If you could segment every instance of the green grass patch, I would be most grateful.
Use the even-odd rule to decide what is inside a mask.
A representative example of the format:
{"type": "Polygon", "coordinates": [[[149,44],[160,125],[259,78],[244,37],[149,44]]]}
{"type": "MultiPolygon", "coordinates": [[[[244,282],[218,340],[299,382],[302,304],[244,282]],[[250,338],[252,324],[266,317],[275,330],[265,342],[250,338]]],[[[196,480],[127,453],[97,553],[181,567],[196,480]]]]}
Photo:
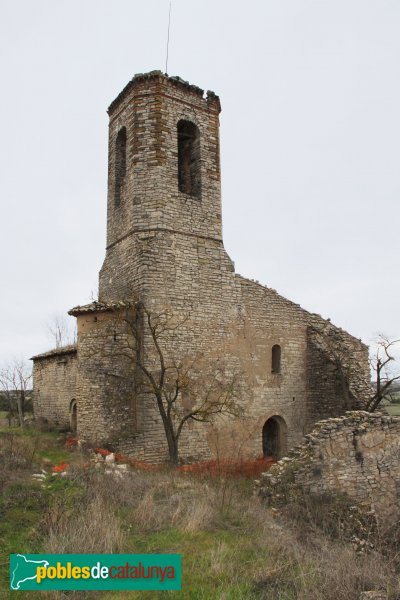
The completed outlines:
{"type": "Polygon", "coordinates": [[[72,514],[78,505],[83,492],[77,484],[69,479],[49,475],[43,483],[27,479],[22,479],[9,484],[3,491],[0,497],[0,534],[2,557],[8,559],[0,564],[0,591],[9,588],[9,554],[18,553],[42,553],[47,529],[52,523],[56,524],[57,520],[65,515],[72,514]]]}
{"type": "Polygon", "coordinates": [[[386,406],[386,408],[389,414],[393,416],[400,416],[400,404],[391,403],[386,406]]]}
{"type": "Polygon", "coordinates": [[[27,427],[11,426],[0,427],[0,435],[12,433],[18,436],[33,438],[39,438],[42,440],[50,440],[54,443],[59,435],[57,432],[42,432],[34,427],[25,426],[27,427]]]}
{"type": "Polygon", "coordinates": [[[391,402],[396,403],[400,403],[400,391],[396,391],[398,392],[393,392],[390,394],[391,398],[391,402]]]}
{"type": "MultiPolygon", "coordinates": [[[[253,581],[258,570],[264,568],[268,557],[268,551],[261,552],[256,540],[247,532],[226,531],[222,529],[213,531],[185,532],[178,528],[156,533],[131,535],[129,542],[129,553],[182,553],[182,590],[165,592],[144,591],[126,592],[122,597],[128,599],[150,600],[154,598],[168,598],[216,600],[223,598],[236,599],[247,599],[260,597],[256,592],[253,581]]],[[[121,595],[115,591],[104,595],[104,600],[113,600],[121,595]]]]}
{"type": "Polygon", "coordinates": [[[38,534],[39,525],[47,505],[47,494],[37,482],[20,481],[7,486],[0,498],[0,534],[2,554],[8,561],[0,563],[0,589],[7,589],[9,585],[9,569],[8,558],[9,554],[22,552],[35,553],[40,551],[40,538],[38,534]]]}
{"type": "Polygon", "coordinates": [[[33,463],[37,465],[41,465],[47,463],[47,466],[54,466],[62,462],[71,463],[76,463],[81,461],[81,455],[72,449],[65,447],[65,443],[66,437],[58,432],[42,432],[33,427],[6,427],[0,428],[0,439],[2,435],[8,436],[13,435],[18,439],[29,441],[32,449],[33,463]]]}
{"type": "Polygon", "coordinates": [[[37,454],[42,459],[49,461],[54,465],[60,464],[62,462],[70,463],[75,462],[76,456],[74,453],[65,448],[58,449],[47,449],[39,450],[37,454]]]}

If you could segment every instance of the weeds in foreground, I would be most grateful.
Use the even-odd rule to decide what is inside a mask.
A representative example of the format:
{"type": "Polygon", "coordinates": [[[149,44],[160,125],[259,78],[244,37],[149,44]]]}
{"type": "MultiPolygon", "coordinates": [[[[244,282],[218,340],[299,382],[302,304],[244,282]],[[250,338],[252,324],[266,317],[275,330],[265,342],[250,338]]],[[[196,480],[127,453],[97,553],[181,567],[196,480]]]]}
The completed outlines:
{"type": "MultiPolygon", "coordinates": [[[[97,553],[177,552],[183,554],[183,589],[178,593],[134,592],[104,592],[82,593],[50,592],[42,595],[50,600],[69,598],[114,600],[120,598],[128,600],[177,597],[181,599],[234,600],[358,600],[363,590],[381,590],[389,600],[400,598],[400,591],[395,570],[399,564],[395,546],[385,547],[377,541],[369,551],[359,554],[348,538],[343,519],[347,509],[341,499],[310,499],[305,503],[291,506],[279,512],[269,511],[252,494],[252,482],[238,477],[205,477],[169,469],[156,471],[129,470],[117,476],[102,469],[71,467],[67,477],[49,476],[44,485],[31,481],[28,466],[31,447],[20,445],[21,457],[14,469],[13,481],[5,481],[0,500],[2,546],[6,552],[97,553]]],[[[7,566],[0,566],[1,599],[9,597],[7,566]]],[[[30,598],[29,593],[20,592],[21,598],[30,598]]]]}

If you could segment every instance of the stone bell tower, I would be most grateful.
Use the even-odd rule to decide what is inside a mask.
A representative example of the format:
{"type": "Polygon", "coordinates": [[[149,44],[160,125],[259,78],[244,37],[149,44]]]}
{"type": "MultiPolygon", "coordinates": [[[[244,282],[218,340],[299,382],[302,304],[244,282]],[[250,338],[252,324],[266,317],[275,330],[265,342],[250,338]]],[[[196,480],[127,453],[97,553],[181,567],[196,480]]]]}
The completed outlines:
{"type": "Polygon", "coordinates": [[[219,144],[219,122],[220,104],[218,96],[190,84],[177,77],[169,77],[158,71],[136,75],[109,106],[109,153],[107,231],[107,250],[99,281],[99,301],[121,300],[144,290],[152,288],[151,281],[159,283],[161,275],[174,286],[181,261],[188,267],[193,246],[211,245],[220,254],[219,261],[226,263],[225,270],[232,271],[232,265],[223,248],[222,239],[219,144]],[[192,249],[189,253],[184,251],[188,246],[192,249]]]}

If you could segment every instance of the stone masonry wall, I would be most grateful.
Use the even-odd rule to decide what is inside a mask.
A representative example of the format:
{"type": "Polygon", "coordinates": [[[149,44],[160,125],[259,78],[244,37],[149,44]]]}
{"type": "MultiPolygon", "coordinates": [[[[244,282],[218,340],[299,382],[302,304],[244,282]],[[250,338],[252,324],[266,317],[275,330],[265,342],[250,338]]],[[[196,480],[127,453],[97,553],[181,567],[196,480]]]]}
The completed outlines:
{"type": "Polygon", "coordinates": [[[400,417],[385,416],[380,413],[370,413],[362,411],[349,411],[342,417],[328,419],[317,423],[313,431],[306,436],[303,444],[292,449],[287,456],[274,465],[257,483],[259,493],[269,505],[274,505],[284,503],[294,499],[300,494],[345,494],[358,503],[374,510],[378,517],[397,518],[400,505],[400,417]]]}
{"type": "Polygon", "coordinates": [[[79,348],[77,390],[78,434],[81,438],[100,446],[106,443],[115,450],[127,437],[134,438],[138,429],[138,418],[135,391],[135,373],[128,358],[124,354],[126,335],[122,324],[112,318],[112,312],[99,310],[98,312],[88,312],[78,316],[78,342],[79,348]]]}
{"type": "MultiPolygon", "coordinates": [[[[149,298],[148,306],[156,308],[172,306],[178,317],[188,313],[189,319],[164,345],[167,358],[200,352],[210,356],[223,356],[233,369],[239,369],[242,376],[242,399],[245,418],[237,422],[227,419],[220,421],[217,428],[194,423],[185,429],[180,442],[180,454],[183,461],[205,460],[223,452],[236,452],[240,446],[241,457],[259,457],[262,453],[262,428],[267,419],[274,416],[283,419],[287,432],[283,452],[300,441],[319,417],[344,414],[346,406],[334,366],[319,349],[317,362],[314,357],[314,348],[309,346],[309,328],[318,326],[328,328],[341,337],[344,347],[349,343],[348,356],[355,360],[357,351],[365,364],[366,350],[357,340],[318,317],[309,313],[272,290],[226,271],[226,275],[210,257],[201,264],[195,254],[187,252],[186,266],[170,287],[164,283],[157,288],[157,266],[163,263],[164,247],[161,243],[154,247],[154,296],[149,298]],[[281,373],[272,373],[271,352],[273,344],[279,344],[282,350],[281,373]]],[[[78,338],[80,351],[79,408],[79,427],[82,437],[101,443],[118,445],[118,449],[149,462],[160,462],[167,458],[166,440],[158,410],[153,397],[148,395],[133,396],[135,375],[133,362],[123,368],[119,357],[124,345],[123,334],[115,324],[107,342],[102,329],[101,312],[79,316],[78,338]]],[[[152,344],[147,341],[148,358],[151,362],[152,344]]],[[[168,274],[168,265],[165,257],[165,270],[168,274]]],[[[147,282],[152,283],[151,270],[147,282]]],[[[114,318],[111,311],[107,318],[114,318]]]]}
{"type": "Polygon", "coordinates": [[[33,411],[36,419],[44,419],[54,426],[65,428],[70,427],[70,412],[71,400],[76,399],[77,389],[77,348],[71,347],[47,353],[33,358],[33,411]]]}
{"type": "Polygon", "coordinates": [[[142,254],[153,240],[157,232],[172,234],[176,232],[192,237],[196,245],[198,236],[216,242],[222,247],[220,185],[219,140],[219,120],[220,104],[217,96],[210,91],[205,98],[203,91],[176,78],[168,78],[157,71],[133,79],[118,97],[110,106],[108,199],[107,220],[107,255],[100,274],[99,300],[117,300],[130,295],[145,283],[146,258],[142,254]],[[177,165],[178,155],[177,125],[180,120],[189,120],[197,126],[200,132],[201,199],[178,191],[177,165]],[[114,201],[116,146],[117,135],[123,126],[127,132],[127,170],[121,192],[121,203],[116,207],[114,201]]]}

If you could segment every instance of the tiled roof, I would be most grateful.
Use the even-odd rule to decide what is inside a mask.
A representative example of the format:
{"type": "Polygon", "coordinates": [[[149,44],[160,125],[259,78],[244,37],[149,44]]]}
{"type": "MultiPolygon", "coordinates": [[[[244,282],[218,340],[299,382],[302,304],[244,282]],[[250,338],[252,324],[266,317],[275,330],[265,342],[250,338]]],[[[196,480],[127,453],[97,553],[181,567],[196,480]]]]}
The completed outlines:
{"type": "Polygon", "coordinates": [[[128,301],[110,302],[98,302],[96,301],[89,304],[75,307],[68,311],[68,315],[76,316],[87,313],[91,313],[100,312],[110,311],[121,308],[127,308],[131,307],[134,303],[128,301]]]}
{"type": "Polygon", "coordinates": [[[61,355],[69,354],[73,354],[77,352],[77,346],[76,344],[73,344],[62,347],[53,349],[44,353],[36,355],[32,357],[31,356],[31,360],[37,360],[44,359],[50,357],[61,355]]]}

